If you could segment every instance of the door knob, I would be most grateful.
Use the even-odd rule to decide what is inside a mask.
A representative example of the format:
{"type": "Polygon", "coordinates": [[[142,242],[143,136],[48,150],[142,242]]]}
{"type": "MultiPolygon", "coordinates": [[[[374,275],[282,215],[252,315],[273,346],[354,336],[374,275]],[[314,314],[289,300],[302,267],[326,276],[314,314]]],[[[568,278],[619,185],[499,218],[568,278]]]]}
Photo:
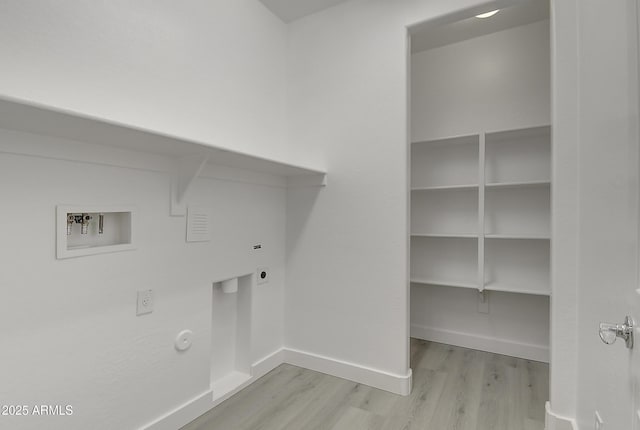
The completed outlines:
{"type": "Polygon", "coordinates": [[[633,319],[629,316],[626,316],[624,324],[599,323],[599,336],[604,343],[608,345],[614,344],[617,338],[625,339],[626,347],[630,349],[633,348],[634,342],[634,335],[633,333],[635,324],[633,319]]]}

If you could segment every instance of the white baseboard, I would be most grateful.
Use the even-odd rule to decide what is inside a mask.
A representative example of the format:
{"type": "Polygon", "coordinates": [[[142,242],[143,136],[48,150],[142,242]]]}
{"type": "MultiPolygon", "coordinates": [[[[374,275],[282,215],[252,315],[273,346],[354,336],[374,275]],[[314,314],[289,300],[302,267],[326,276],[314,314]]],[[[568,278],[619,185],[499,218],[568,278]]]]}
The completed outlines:
{"type": "Polygon", "coordinates": [[[252,365],[252,379],[258,379],[265,375],[280,365],[284,363],[284,348],[280,348],[280,349],[264,357],[252,365]]]}
{"type": "Polygon", "coordinates": [[[549,361],[549,348],[545,346],[539,345],[520,343],[509,340],[482,336],[430,327],[417,325],[411,325],[411,336],[420,339],[442,343],[478,350],[548,363],[549,361]]]}
{"type": "MultiPolygon", "coordinates": [[[[142,430],[174,430],[185,425],[219,404],[280,365],[286,363],[338,377],[401,395],[408,395],[411,391],[412,377],[411,368],[406,375],[394,374],[354,363],[291,348],[281,348],[259,360],[252,365],[250,378],[231,390],[215,397],[211,390],[205,392],[142,428],[142,430]]],[[[524,344],[515,342],[420,326],[411,325],[411,335],[417,338],[475,349],[534,360],[548,362],[549,349],[543,346],[524,344]]],[[[577,430],[575,422],[566,418],[555,416],[547,405],[547,430],[577,430]]]]}
{"type": "Polygon", "coordinates": [[[212,399],[212,391],[210,390],[194,398],[170,412],[164,415],[152,422],[142,427],[141,430],[176,430],[187,424],[211,409],[212,399]]]}
{"type": "Polygon", "coordinates": [[[546,402],[545,408],[546,412],[545,421],[545,430],[578,430],[578,427],[574,419],[563,417],[553,413],[549,402],[546,402]]]}
{"type": "Polygon", "coordinates": [[[400,375],[394,374],[325,356],[289,348],[284,349],[284,361],[290,364],[338,377],[401,395],[408,395],[411,391],[412,374],[410,369],[406,375],[400,375]]]}
{"type": "Polygon", "coordinates": [[[231,390],[218,396],[211,389],[205,392],[152,422],[142,427],[141,430],[176,430],[187,424],[200,416],[260,378],[283,363],[283,358],[284,354],[283,349],[279,349],[256,362],[252,365],[251,372],[251,377],[231,390]]]}
{"type": "Polygon", "coordinates": [[[192,399],[184,404],[147,425],[143,426],[140,430],[175,430],[187,424],[197,418],[280,365],[286,363],[338,377],[401,395],[408,395],[411,391],[412,374],[410,368],[407,375],[398,375],[340,360],[303,351],[286,348],[282,348],[266,356],[253,364],[251,371],[251,377],[241,383],[228,392],[221,394],[214,393],[210,390],[192,399]]]}

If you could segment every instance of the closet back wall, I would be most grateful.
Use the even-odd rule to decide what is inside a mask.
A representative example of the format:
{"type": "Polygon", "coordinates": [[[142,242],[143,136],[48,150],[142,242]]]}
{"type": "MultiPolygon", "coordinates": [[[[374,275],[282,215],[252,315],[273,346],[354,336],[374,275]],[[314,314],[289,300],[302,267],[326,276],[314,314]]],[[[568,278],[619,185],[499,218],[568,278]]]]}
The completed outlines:
{"type": "MultiPolygon", "coordinates": [[[[546,20],[414,54],[412,60],[412,142],[445,137],[550,124],[550,22],[546,20]]],[[[472,290],[461,290],[456,288],[414,285],[411,292],[411,332],[413,336],[476,348],[489,348],[506,354],[548,356],[549,332],[549,299],[545,297],[490,292],[490,314],[482,314],[477,311],[478,294],[472,290]]]]}

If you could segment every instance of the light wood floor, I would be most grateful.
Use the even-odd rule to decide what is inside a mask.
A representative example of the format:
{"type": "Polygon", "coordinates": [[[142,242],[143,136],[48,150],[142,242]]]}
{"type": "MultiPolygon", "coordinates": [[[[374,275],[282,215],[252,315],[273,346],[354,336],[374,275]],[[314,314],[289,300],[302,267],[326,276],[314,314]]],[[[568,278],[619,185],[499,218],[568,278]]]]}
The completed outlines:
{"type": "Polygon", "coordinates": [[[383,430],[403,430],[416,429],[441,430],[542,430],[544,426],[544,403],[548,397],[548,365],[541,363],[419,340],[411,339],[411,365],[413,372],[413,389],[410,396],[400,396],[345,380],[289,365],[282,365],[223,403],[186,426],[182,430],[383,430]]]}

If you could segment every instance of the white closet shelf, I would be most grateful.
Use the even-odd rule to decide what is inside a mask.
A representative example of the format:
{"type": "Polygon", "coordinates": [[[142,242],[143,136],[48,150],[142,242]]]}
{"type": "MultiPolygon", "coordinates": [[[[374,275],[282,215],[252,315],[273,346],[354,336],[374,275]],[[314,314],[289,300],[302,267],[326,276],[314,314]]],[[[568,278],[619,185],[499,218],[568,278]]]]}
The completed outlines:
{"type": "Polygon", "coordinates": [[[543,180],[541,181],[534,181],[512,182],[504,182],[488,183],[484,186],[487,188],[491,188],[495,189],[500,188],[519,188],[542,187],[550,187],[551,182],[547,180],[543,180]]]}
{"type": "Polygon", "coordinates": [[[521,234],[485,234],[485,239],[501,239],[524,240],[550,240],[550,235],[543,235],[521,234]]]}
{"type": "Polygon", "coordinates": [[[414,143],[411,148],[411,222],[410,251],[413,283],[533,295],[550,296],[550,288],[548,280],[550,232],[549,228],[550,158],[550,126],[536,126],[528,128],[440,139],[414,143]],[[475,279],[486,279],[486,287],[475,279]]]}
{"type": "Polygon", "coordinates": [[[474,289],[478,290],[478,285],[474,283],[461,281],[451,281],[439,279],[422,278],[413,276],[410,278],[410,282],[413,283],[438,286],[445,286],[463,288],[474,289]]]}
{"type": "Polygon", "coordinates": [[[410,235],[412,237],[435,238],[464,238],[477,239],[479,235],[475,234],[469,234],[447,233],[414,233],[410,235]]]}
{"type": "Polygon", "coordinates": [[[516,286],[501,284],[493,283],[485,285],[484,290],[487,291],[505,292],[514,293],[534,295],[547,296],[551,295],[549,286],[542,287],[539,289],[525,288],[521,288],[516,286]]]}
{"type": "Polygon", "coordinates": [[[551,127],[548,123],[541,125],[518,129],[506,130],[487,132],[486,135],[487,142],[491,143],[502,142],[516,142],[537,137],[544,137],[548,140],[550,139],[551,127]]]}
{"type": "Polygon", "coordinates": [[[469,135],[465,135],[448,137],[431,139],[416,141],[412,142],[412,145],[445,145],[449,146],[454,145],[478,145],[480,134],[471,134],[469,135]]]}
{"type": "Polygon", "coordinates": [[[215,164],[285,177],[296,177],[323,176],[327,173],[321,169],[263,157],[218,146],[212,142],[200,141],[134,125],[96,117],[90,115],[0,95],[0,127],[9,130],[31,133],[93,144],[97,144],[148,153],[179,158],[186,157],[200,157],[215,164]]]}
{"type": "Polygon", "coordinates": [[[438,186],[416,187],[412,187],[410,191],[427,191],[450,190],[470,190],[477,189],[480,187],[476,184],[464,184],[460,185],[442,185],[438,186]]]}

